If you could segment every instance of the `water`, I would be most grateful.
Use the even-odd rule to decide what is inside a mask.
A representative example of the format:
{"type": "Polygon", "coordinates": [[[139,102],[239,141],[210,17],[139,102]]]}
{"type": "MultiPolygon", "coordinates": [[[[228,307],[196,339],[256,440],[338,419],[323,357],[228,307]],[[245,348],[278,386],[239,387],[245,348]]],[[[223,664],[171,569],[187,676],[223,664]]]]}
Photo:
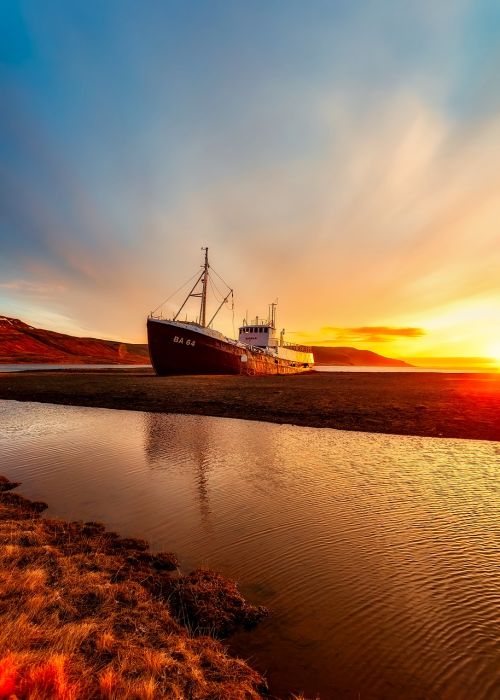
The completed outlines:
{"type": "Polygon", "coordinates": [[[500,518],[500,443],[383,435],[286,426],[209,417],[154,414],[0,401],[0,459],[4,475],[23,482],[22,494],[51,503],[50,516],[102,520],[122,534],[148,538],[155,548],[176,551],[185,570],[204,563],[236,579],[251,601],[270,607],[274,614],[254,631],[237,635],[231,647],[268,675],[274,693],[300,692],[324,698],[486,700],[500,697],[500,518]]]}
{"type": "Polygon", "coordinates": [[[443,368],[421,367],[411,366],[413,367],[373,366],[355,366],[349,365],[345,366],[337,365],[315,365],[314,370],[321,372],[357,372],[408,373],[439,373],[462,374],[497,374],[499,370],[495,366],[490,366],[482,368],[443,368]]]}
{"type": "Polygon", "coordinates": [[[135,364],[131,365],[123,364],[38,364],[34,363],[30,364],[0,364],[0,372],[13,372],[26,371],[49,370],[57,370],[61,371],[68,370],[82,370],[89,369],[93,370],[100,369],[122,369],[129,368],[134,369],[150,367],[152,365],[148,364],[139,365],[135,364]]]}
{"type": "MultiPolygon", "coordinates": [[[[458,373],[462,374],[479,373],[495,373],[499,370],[495,368],[477,369],[461,369],[455,368],[445,369],[441,368],[405,367],[361,366],[354,366],[350,365],[346,366],[315,365],[315,370],[322,372],[386,372],[409,373],[427,373],[431,372],[444,373],[458,373]]],[[[137,365],[115,364],[0,364],[0,372],[17,372],[21,371],[54,370],[65,371],[63,370],[129,369],[151,368],[150,364],[137,365]]]]}

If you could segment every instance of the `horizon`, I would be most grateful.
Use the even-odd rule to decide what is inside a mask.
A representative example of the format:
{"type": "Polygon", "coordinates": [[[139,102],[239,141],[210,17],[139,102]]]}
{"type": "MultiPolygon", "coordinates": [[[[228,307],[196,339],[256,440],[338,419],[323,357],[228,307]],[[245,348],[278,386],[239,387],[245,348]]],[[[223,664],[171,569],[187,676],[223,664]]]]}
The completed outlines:
{"type": "MultiPolygon", "coordinates": [[[[415,7],[322,3],[311,7],[292,0],[285,9],[265,3],[218,2],[206,7],[192,2],[98,3],[75,4],[55,2],[46,8],[30,0],[7,3],[1,8],[2,58],[0,121],[4,160],[0,175],[3,215],[0,221],[0,312],[56,332],[145,343],[145,318],[151,309],[189,278],[201,262],[200,248],[207,244],[215,270],[236,290],[235,320],[262,313],[278,295],[279,324],[286,327],[288,340],[326,346],[349,346],[416,364],[439,360],[451,366],[466,359],[474,367],[500,367],[499,189],[500,97],[492,88],[500,55],[500,8],[487,0],[432,3],[426,0],[415,7]]],[[[233,317],[227,311],[217,328],[232,337],[233,317]]]]}
{"type": "MultiPolygon", "coordinates": [[[[388,356],[381,353],[374,353],[389,360],[403,361],[416,368],[434,370],[461,370],[482,371],[486,373],[496,373],[500,372],[500,364],[495,358],[479,357],[466,357],[462,356],[450,357],[397,357],[388,356]]],[[[98,340],[109,341],[132,344],[147,345],[147,338],[142,342],[137,343],[119,338],[87,336],[75,336],[82,338],[89,338],[94,337],[98,340]]],[[[343,349],[360,351],[363,352],[364,348],[357,348],[353,346],[325,345],[321,345],[321,341],[311,344],[312,348],[318,347],[342,350],[343,349]]],[[[35,323],[29,323],[22,319],[16,319],[0,314],[0,321],[3,319],[19,321],[35,328],[41,328],[35,323]]],[[[40,330],[61,333],[62,331],[52,328],[44,328],[40,330]]]]}

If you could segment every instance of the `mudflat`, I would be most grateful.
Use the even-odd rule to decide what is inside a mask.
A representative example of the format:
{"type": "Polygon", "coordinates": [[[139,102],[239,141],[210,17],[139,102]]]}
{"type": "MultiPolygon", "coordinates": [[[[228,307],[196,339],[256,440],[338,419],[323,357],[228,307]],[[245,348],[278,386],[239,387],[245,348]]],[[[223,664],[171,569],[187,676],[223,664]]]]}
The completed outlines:
{"type": "Polygon", "coordinates": [[[190,376],[156,377],[151,369],[127,369],[99,370],[95,369],[0,373],[0,399],[171,413],[210,415],[308,426],[384,433],[493,440],[500,441],[500,374],[477,374],[341,372],[337,373],[315,372],[300,375],[251,377],[243,376],[190,376]]]}

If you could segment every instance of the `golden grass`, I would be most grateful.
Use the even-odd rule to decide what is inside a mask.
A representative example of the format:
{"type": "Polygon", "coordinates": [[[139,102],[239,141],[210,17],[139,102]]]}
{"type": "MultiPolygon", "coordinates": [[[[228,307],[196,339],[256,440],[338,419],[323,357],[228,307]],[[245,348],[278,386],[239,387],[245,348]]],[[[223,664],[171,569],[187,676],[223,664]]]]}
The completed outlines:
{"type": "Polygon", "coordinates": [[[184,577],[175,572],[175,558],[170,554],[154,555],[148,552],[146,543],[140,540],[122,539],[95,523],[78,523],[38,518],[43,506],[8,492],[10,482],[0,478],[0,698],[40,700],[81,700],[87,698],[103,698],[108,700],[173,698],[254,700],[266,694],[265,680],[241,660],[230,657],[220,642],[208,635],[225,636],[237,625],[252,623],[265,613],[246,604],[234,585],[212,572],[198,571],[184,577]]]}

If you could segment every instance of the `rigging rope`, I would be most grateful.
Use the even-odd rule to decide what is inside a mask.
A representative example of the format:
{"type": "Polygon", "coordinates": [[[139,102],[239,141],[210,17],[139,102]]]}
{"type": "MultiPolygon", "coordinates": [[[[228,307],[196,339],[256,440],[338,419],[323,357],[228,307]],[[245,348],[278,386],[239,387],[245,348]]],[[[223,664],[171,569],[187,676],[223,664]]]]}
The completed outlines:
{"type": "Polygon", "coordinates": [[[216,301],[219,301],[219,298],[217,294],[216,290],[212,281],[209,276],[208,281],[211,292],[213,296],[216,301]]]}
{"type": "MultiPolygon", "coordinates": [[[[156,307],[151,313],[152,316],[171,299],[181,291],[195,279],[195,277],[199,276],[199,272],[197,271],[182,285],[156,307]]],[[[233,328],[233,338],[235,335],[235,308],[233,291],[227,283],[216,271],[211,265],[210,269],[228,289],[231,294],[232,326],[233,328]]],[[[207,279],[210,285],[213,294],[217,301],[221,302],[221,307],[224,299],[227,305],[228,300],[224,294],[220,290],[212,279],[211,275],[207,275],[207,279]]]]}
{"type": "Polygon", "coordinates": [[[222,277],[217,273],[213,267],[211,267],[211,269],[215,274],[224,284],[228,289],[231,289],[230,285],[228,285],[222,277]]]}
{"type": "Polygon", "coordinates": [[[219,301],[221,301],[226,295],[223,294],[218,288],[215,284],[215,282],[209,276],[209,281],[215,298],[219,301]]]}
{"type": "Polygon", "coordinates": [[[153,313],[154,313],[170,300],[170,299],[178,293],[191,282],[198,274],[199,276],[199,272],[198,271],[180,287],[175,291],[167,298],[156,307],[152,312],[153,313]]]}
{"type": "Polygon", "coordinates": [[[235,294],[231,293],[232,307],[232,324],[233,334],[233,338],[236,338],[235,325],[235,310],[234,299],[234,295],[235,294]]]}

